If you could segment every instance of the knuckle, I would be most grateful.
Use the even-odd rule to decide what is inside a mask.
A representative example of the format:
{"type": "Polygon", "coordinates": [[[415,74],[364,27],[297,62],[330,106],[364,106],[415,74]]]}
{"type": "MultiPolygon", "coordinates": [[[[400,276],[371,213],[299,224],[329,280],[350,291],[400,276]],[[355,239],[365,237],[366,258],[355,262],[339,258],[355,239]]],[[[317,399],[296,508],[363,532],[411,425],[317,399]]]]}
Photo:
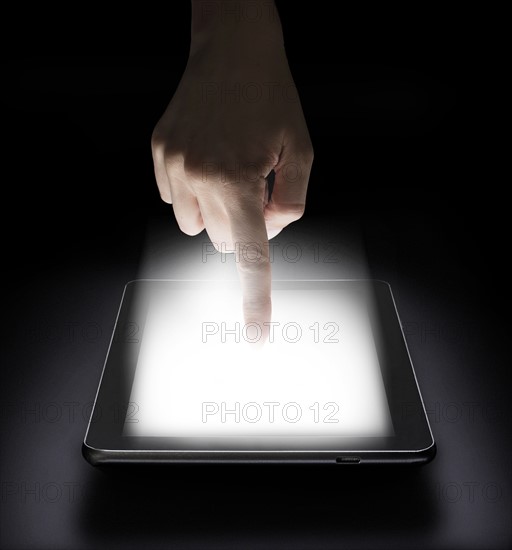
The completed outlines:
{"type": "Polygon", "coordinates": [[[300,152],[300,155],[303,161],[306,166],[310,166],[313,164],[314,158],[314,150],[312,145],[310,141],[300,152]]]}
{"type": "Polygon", "coordinates": [[[216,163],[205,161],[203,157],[194,153],[189,153],[184,157],[183,167],[185,176],[190,179],[196,181],[205,181],[206,177],[209,175],[211,170],[210,165],[214,165],[216,163]]]}
{"type": "Polygon", "coordinates": [[[314,156],[315,156],[313,147],[311,146],[309,151],[308,152],[306,157],[306,161],[310,167],[313,164],[314,160],[314,156]]]}
{"type": "Polygon", "coordinates": [[[289,223],[296,221],[301,218],[304,214],[305,210],[305,203],[294,203],[290,204],[278,205],[276,209],[279,216],[284,222],[289,223]]]}
{"type": "Polygon", "coordinates": [[[172,200],[171,196],[169,192],[162,191],[161,193],[160,191],[160,197],[162,201],[168,204],[172,204],[172,200]]]}
{"type": "Polygon", "coordinates": [[[294,153],[296,157],[300,163],[306,166],[311,166],[313,162],[314,158],[314,149],[311,141],[309,137],[307,137],[294,145],[294,153]]]}
{"type": "Polygon", "coordinates": [[[165,147],[166,140],[164,135],[157,125],[153,131],[151,137],[151,146],[154,151],[158,150],[162,151],[165,147]]]}
{"type": "Polygon", "coordinates": [[[202,229],[196,225],[195,225],[183,220],[176,220],[178,221],[178,225],[181,231],[185,234],[189,236],[194,236],[200,233],[202,229]]]}
{"type": "Polygon", "coordinates": [[[185,234],[189,236],[194,236],[201,232],[204,227],[202,220],[199,215],[188,215],[175,205],[173,206],[176,221],[180,230],[185,234]]]}
{"type": "Polygon", "coordinates": [[[261,183],[264,179],[264,175],[272,169],[273,165],[268,159],[259,157],[254,154],[248,153],[233,152],[232,154],[223,154],[222,150],[218,154],[202,151],[188,151],[184,156],[184,169],[186,176],[195,180],[205,183],[210,183],[221,184],[227,188],[236,188],[241,184],[252,184],[261,183]]]}
{"type": "Polygon", "coordinates": [[[170,139],[168,134],[164,133],[157,129],[154,129],[151,139],[151,147],[153,152],[154,158],[163,161],[165,165],[171,168],[179,164],[182,153],[178,144],[174,141],[170,139]]]}

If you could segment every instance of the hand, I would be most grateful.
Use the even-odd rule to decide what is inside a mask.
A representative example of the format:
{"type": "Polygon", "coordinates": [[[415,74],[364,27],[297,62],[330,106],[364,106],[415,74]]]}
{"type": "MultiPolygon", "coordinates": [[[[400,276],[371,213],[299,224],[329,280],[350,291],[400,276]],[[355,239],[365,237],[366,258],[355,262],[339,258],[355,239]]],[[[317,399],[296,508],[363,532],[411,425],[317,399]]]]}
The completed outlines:
{"type": "Polygon", "coordinates": [[[222,252],[234,252],[242,286],[245,324],[255,323],[262,334],[261,341],[266,341],[271,313],[271,274],[268,239],[278,234],[285,226],[301,217],[304,211],[308,181],[313,159],[313,151],[304,117],[285,54],[280,23],[276,11],[259,21],[234,20],[224,13],[204,14],[202,2],[196,0],[193,4],[193,24],[191,50],[187,66],[176,93],[153,133],[152,147],[156,178],[162,199],[173,205],[175,216],[181,230],[188,235],[196,235],[205,228],[214,246],[222,252]],[[269,201],[267,179],[272,170],[276,173],[274,187],[269,201]]]}

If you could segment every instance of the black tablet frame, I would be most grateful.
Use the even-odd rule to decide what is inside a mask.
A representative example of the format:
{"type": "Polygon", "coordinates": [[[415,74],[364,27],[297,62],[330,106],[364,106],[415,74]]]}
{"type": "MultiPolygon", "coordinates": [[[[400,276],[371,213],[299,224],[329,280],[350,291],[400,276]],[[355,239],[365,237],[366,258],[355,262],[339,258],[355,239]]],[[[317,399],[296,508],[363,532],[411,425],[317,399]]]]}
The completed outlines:
{"type": "Polygon", "coordinates": [[[152,294],[171,288],[185,289],[225,287],[234,284],[229,281],[137,280],[128,283],[125,287],[117,319],[82,448],[85,458],[93,465],[120,463],[314,463],[345,464],[406,463],[426,463],[435,456],[436,448],[390,286],[387,282],[368,280],[319,280],[273,281],[273,289],[348,289],[354,292],[363,292],[372,311],[372,326],[395,435],[388,437],[340,437],[334,436],[278,437],[208,437],[178,438],[123,436],[124,422],[133,405],[129,401],[142,339],[147,308],[152,294]]]}

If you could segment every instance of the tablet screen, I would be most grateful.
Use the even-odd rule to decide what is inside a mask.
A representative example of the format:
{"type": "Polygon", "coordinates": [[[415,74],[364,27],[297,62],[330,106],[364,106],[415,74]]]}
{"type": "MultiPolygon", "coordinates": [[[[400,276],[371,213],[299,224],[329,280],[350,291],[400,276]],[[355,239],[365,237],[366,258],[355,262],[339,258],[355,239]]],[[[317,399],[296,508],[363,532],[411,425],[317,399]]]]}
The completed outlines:
{"type": "Polygon", "coordinates": [[[245,327],[241,319],[240,289],[207,291],[174,288],[167,291],[149,303],[130,398],[131,406],[125,419],[123,435],[145,437],[212,437],[277,436],[389,437],[395,435],[372,331],[371,313],[360,294],[341,289],[274,290],[272,295],[273,309],[269,340],[262,349],[256,350],[247,342],[258,336],[253,327],[245,327]]]}

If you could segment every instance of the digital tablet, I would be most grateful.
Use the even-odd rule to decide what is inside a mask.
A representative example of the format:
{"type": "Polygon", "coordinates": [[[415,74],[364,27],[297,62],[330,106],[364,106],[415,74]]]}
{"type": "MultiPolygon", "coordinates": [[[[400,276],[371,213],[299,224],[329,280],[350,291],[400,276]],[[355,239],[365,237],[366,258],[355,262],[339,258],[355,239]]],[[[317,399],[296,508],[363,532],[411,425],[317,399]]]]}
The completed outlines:
{"type": "Polygon", "coordinates": [[[93,465],[124,463],[323,463],[335,464],[425,463],[435,456],[435,445],[389,284],[379,281],[345,280],[273,281],[272,300],[273,311],[267,342],[262,346],[254,346],[259,327],[243,325],[240,288],[236,281],[141,280],[127,283],[83,444],[83,456],[93,465]]]}

